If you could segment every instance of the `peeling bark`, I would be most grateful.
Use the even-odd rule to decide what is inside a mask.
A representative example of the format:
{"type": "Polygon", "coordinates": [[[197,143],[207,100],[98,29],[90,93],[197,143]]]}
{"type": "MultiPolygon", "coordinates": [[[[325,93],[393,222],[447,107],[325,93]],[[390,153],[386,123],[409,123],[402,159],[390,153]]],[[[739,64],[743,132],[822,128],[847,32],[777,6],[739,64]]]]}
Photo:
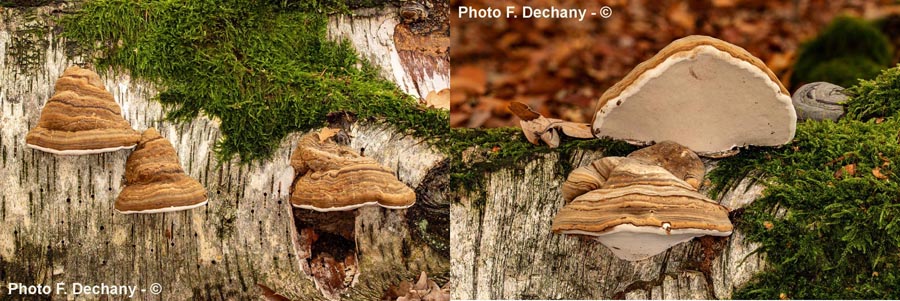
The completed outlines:
{"type": "MultiPolygon", "coordinates": [[[[153,85],[132,78],[125,72],[98,72],[122,109],[123,115],[138,131],[154,126],[173,144],[186,173],[200,181],[209,190],[209,205],[196,209],[165,214],[125,215],[114,212],[113,203],[122,186],[126,159],[130,151],[80,156],[58,156],[26,148],[23,136],[37,122],[41,108],[53,92],[53,83],[68,65],[85,63],[85,58],[66,55],[66,42],[58,37],[59,4],[40,8],[2,9],[0,16],[0,149],[2,156],[0,211],[0,284],[19,283],[29,285],[79,282],[94,285],[137,285],[140,290],[158,282],[162,288],[162,294],[137,293],[135,297],[143,300],[250,299],[273,293],[300,300],[323,300],[312,279],[301,268],[292,239],[298,235],[289,198],[293,172],[288,160],[301,132],[285,138],[271,160],[247,165],[236,162],[217,162],[212,146],[222,137],[216,120],[202,116],[184,124],[165,121],[162,107],[150,99],[157,93],[153,85]]],[[[446,282],[449,266],[449,254],[432,247],[409,226],[433,220],[447,215],[448,199],[442,190],[425,186],[447,159],[429,144],[376,123],[358,123],[351,126],[352,147],[366,149],[364,154],[397,171],[400,180],[416,190],[419,199],[440,200],[433,214],[413,215],[418,205],[406,210],[387,210],[375,207],[358,208],[352,230],[358,252],[359,273],[356,284],[341,296],[346,300],[369,300],[380,297],[389,285],[417,277],[422,270],[446,282]]],[[[1,287],[0,299],[23,297],[6,295],[7,288],[1,287]]],[[[64,299],[68,296],[52,295],[53,299],[64,299]]]]}
{"type": "MultiPolygon", "coordinates": [[[[694,299],[729,298],[734,289],[746,283],[750,277],[763,268],[765,259],[753,252],[759,246],[745,241],[743,233],[737,228],[730,237],[696,239],[675,246],[665,252],[645,260],[633,262],[618,259],[604,246],[598,242],[584,237],[552,234],[551,220],[565,202],[559,190],[566,177],[559,174],[559,154],[551,153],[529,162],[522,162],[521,170],[510,168],[485,174],[483,191],[455,191],[459,199],[451,204],[451,230],[454,234],[451,241],[451,273],[454,278],[453,297],[457,299],[601,299],[617,298],[638,299],[694,299]]],[[[576,151],[571,157],[572,167],[583,166],[603,157],[602,151],[576,151]]],[[[755,198],[737,189],[747,189],[745,184],[726,194],[719,202],[727,205],[740,198],[755,198]]],[[[748,193],[759,192],[753,188],[748,193]]]]}
{"type": "Polygon", "coordinates": [[[381,9],[362,9],[355,11],[353,16],[339,15],[331,17],[329,24],[329,35],[336,39],[346,39],[371,62],[382,67],[382,76],[397,83],[404,92],[423,100],[432,91],[436,92],[449,88],[450,73],[449,48],[449,32],[434,32],[424,35],[413,32],[407,24],[401,24],[397,17],[399,12],[394,6],[381,9]]]}

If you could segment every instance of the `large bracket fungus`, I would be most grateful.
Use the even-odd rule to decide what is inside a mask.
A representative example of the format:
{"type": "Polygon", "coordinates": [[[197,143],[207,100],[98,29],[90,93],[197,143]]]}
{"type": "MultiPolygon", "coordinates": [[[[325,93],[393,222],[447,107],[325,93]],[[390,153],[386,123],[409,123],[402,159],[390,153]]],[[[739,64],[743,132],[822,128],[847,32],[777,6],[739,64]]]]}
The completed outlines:
{"type": "Polygon", "coordinates": [[[131,124],[121,116],[121,109],[114,99],[113,95],[106,90],[98,75],[93,71],[74,66],[67,68],[55,84],[55,94],[46,102],[37,125],[26,134],[26,145],[35,149],[61,155],[76,155],[100,153],[133,148],[140,139],[140,133],[132,129],[131,124]]]}
{"type": "Polygon", "coordinates": [[[660,141],[671,140],[687,147],[703,156],[718,157],[734,154],[736,148],[750,145],[773,146],[785,144],[793,139],[796,126],[796,114],[788,92],[778,79],[766,65],[741,47],[708,36],[689,36],[672,42],[653,57],[639,65],[600,97],[592,127],[594,136],[621,139],[637,145],[648,145],[660,141]]]}
{"type": "MultiPolygon", "coordinates": [[[[338,142],[349,139],[340,128],[325,127],[318,132],[308,133],[300,138],[296,149],[290,159],[295,175],[291,196],[291,203],[296,208],[293,213],[298,231],[294,241],[302,268],[313,280],[320,292],[328,299],[335,300],[355,283],[359,275],[357,247],[354,229],[357,207],[376,205],[390,209],[403,209],[411,207],[417,201],[415,192],[398,179],[393,170],[383,166],[373,159],[362,155],[338,142]]],[[[343,117],[332,124],[338,127],[349,126],[343,117]]]]}
{"type": "Polygon", "coordinates": [[[634,152],[627,157],[607,157],[575,170],[568,178],[562,189],[564,197],[571,202],[564,206],[553,220],[552,230],[556,233],[592,236],[606,246],[619,258],[632,261],[644,259],[662,252],[670,247],[698,236],[729,236],[733,228],[728,216],[729,210],[696,191],[703,176],[702,164],[697,156],[682,146],[668,142],[634,152]]]}
{"type": "Polygon", "coordinates": [[[297,148],[290,158],[296,174],[291,200],[294,207],[324,212],[349,210],[368,205],[377,205],[391,209],[405,209],[415,204],[416,196],[413,190],[397,179],[393,171],[370,158],[364,157],[345,146],[335,143],[332,138],[338,131],[326,128],[321,131],[305,135],[299,140],[297,148]]]}
{"type": "Polygon", "coordinates": [[[155,213],[176,211],[190,209],[205,205],[207,201],[207,191],[197,180],[192,178],[185,173],[179,161],[175,150],[169,141],[160,135],[156,129],[150,128],[143,133],[136,149],[127,159],[125,174],[126,185],[120,193],[115,202],[115,209],[122,213],[155,213]]]}

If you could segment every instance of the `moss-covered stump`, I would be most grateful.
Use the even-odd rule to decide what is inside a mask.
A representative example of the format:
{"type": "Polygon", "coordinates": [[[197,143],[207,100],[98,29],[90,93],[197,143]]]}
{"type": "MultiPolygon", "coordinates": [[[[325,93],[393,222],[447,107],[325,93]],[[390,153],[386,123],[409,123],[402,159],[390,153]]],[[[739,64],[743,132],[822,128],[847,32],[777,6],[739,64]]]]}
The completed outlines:
{"type": "MultiPolygon", "coordinates": [[[[549,150],[544,146],[519,145],[514,141],[498,141],[496,129],[485,133],[467,130],[466,135],[489,137],[497,141],[494,148],[489,142],[472,139],[478,147],[466,149],[454,168],[454,177],[470,181],[465,185],[454,185],[455,201],[451,204],[452,236],[451,244],[452,272],[454,279],[453,298],[465,299],[607,299],[611,298],[652,299],[664,298],[693,299],[728,298],[735,289],[742,286],[765,265],[761,254],[755,253],[757,245],[746,241],[743,231],[738,228],[732,236],[723,238],[700,238],[678,245],[663,253],[646,260],[631,262],[618,259],[599,242],[581,237],[552,234],[551,229],[552,218],[564,204],[559,188],[569,171],[604,156],[604,148],[573,147],[573,144],[590,143],[615,147],[606,155],[625,155],[633,148],[607,142],[567,142],[558,150],[549,150]],[[517,162],[500,166],[474,163],[489,161],[505,148],[514,149],[519,155],[507,154],[506,159],[517,162]],[[471,166],[480,166],[483,170],[473,170],[471,166]]],[[[735,190],[724,195],[720,202],[735,209],[732,218],[739,221],[741,207],[755,198],[758,188],[747,190],[735,190]]],[[[519,134],[510,139],[525,139],[519,134]]]]}
{"type": "MultiPolygon", "coordinates": [[[[270,159],[250,164],[217,160],[215,144],[222,138],[221,121],[204,115],[181,122],[167,122],[164,108],[153,99],[160,86],[130,77],[129,71],[100,72],[105,85],[121,107],[123,115],[138,131],[153,126],[174,145],[185,171],[208,189],[210,202],[205,207],[172,213],[145,215],[125,215],[114,212],[113,203],[122,186],[127,151],[81,156],[57,156],[24,147],[24,135],[37,122],[42,106],[52,94],[55,81],[68,65],[87,63],[83,57],[67,55],[67,41],[59,38],[57,20],[66,4],[46,7],[3,9],[0,24],[0,169],[0,247],[0,299],[33,299],[27,296],[7,295],[7,283],[38,284],[75,283],[137,286],[146,289],[159,282],[163,291],[158,295],[138,292],[135,297],[148,300],[210,300],[253,299],[263,295],[263,286],[289,298],[301,300],[323,300],[311,279],[302,271],[292,239],[296,232],[289,196],[293,171],[288,161],[299,133],[293,133],[275,143],[270,159]],[[15,43],[24,26],[46,29],[45,34],[28,37],[37,43],[15,43]],[[23,64],[17,53],[33,53],[35,59],[23,64]]],[[[446,176],[446,158],[430,143],[373,118],[351,125],[351,147],[367,149],[364,154],[397,171],[399,179],[417,190],[417,197],[439,202],[422,201],[431,214],[415,214],[419,205],[406,210],[358,209],[353,229],[359,253],[360,274],[355,285],[342,298],[348,300],[371,300],[382,295],[388,285],[415,278],[422,271],[436,276],[442,286],[448,279],[449,253],[439,248],[441,237],[425,240],[419,233],[442,233],[442,229],[414,228],[410,225],[441,225],[447,213],[447,198],[432,179],[446,176]]],[[[67,298],[54,294],[53,299],[67,298]]]]}

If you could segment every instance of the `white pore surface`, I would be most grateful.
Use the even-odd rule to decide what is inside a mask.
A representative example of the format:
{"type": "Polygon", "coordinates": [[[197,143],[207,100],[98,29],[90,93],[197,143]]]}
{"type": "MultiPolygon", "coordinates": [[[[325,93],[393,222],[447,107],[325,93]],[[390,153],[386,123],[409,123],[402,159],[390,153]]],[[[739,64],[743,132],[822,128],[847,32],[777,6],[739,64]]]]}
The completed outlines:
{"type": "Polygon", "coordinates": [[[103,153],[108,152],[112,152],[125,149],[132,149],[137,145],[123,146],[117,147],[96,149],[80,150],[58,150],[50,148],[43,147],[31,144],[26,144],[28,147],[42,151],[59,155],[82,155],[103,153]]]}
{"type": "Polygon", "coordinates": [[[178,211],[191,209],[203,206],[207,204],[208,200],[203,201],[203,202],[196,204],[184,206],[176,206],[156,209],[146,210],[125,211],[115,210],[123,214],[146,213],[162,213],[178,211]]]}
{"type": "Polygon", "coordinates": [[[368,202],[346,206],[339,207],[335,207],[321,208],[309,205],[299,205],[293,204],[293,207],[303,209],[312,210],[320,212],[324,212],[343,211],[353,210],[361,207],[373,205],[377,205],[389,209],[405,209],[410,207],[414,204],[412,204],[405,206],[389,206],[381,205],[375,201],[371,201],[373,202],[368,202]]]}
{"type": "Polygon", "coordinates": [[[663,227],[647,226],[635,226],[631,224],[623,224],[614,227],[609,231],[600,234],[583,231],[564,231],[563,234],[574,234],[594,236],[599,241],[613,252],[618,258],[630,261],[636,261],[646,259],[660,253],[677,244],[690,240],[695,237],[708,235],[715,236],[726,236],[731,235],[731,232],[723,232],[712,230],[690,229],[679,229],[671,230],[667,233],[663,227]]]}
{"type": "Polygon", "coordinates": [[[645,72],[618,96],[609,100],[596,115],[593,125],[594,130],[598,137],[609,137],[639,144],[671,140],[702,154],[716,153],[746,145],[771,146],[784,144],[793,139],[796,123],[796,114],[789,95],[781,93],[780,87],[759,68],[711,46],[701,46],[691,50],[673,55],[655,68],[645,72]]]}

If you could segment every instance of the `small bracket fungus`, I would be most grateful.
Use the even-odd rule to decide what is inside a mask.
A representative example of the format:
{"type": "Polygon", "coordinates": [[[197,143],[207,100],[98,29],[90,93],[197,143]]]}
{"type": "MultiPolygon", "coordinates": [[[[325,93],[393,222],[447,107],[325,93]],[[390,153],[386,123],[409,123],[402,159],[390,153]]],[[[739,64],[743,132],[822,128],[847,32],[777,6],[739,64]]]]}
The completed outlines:
{"type": "Polygon", "coordinates": [[[552,230],[556,233],[592,236],[606,246],[619,258],[631,261],[645,259],[662,252],[674,245],[702,235],[725,236],[731,235],[732,225],[728,217],[728,209],[710,200],[695,190],[693,186],[680,179],[662,167],[631,158],[618,158],[619,163],[614,167],[600,188],[575,197],[573,201],[563,207],[553,220],[552,230]]]}
{"type": "Polygon", "coordinates": [[[122,213],[152,213],[169,212],[190,209],[205,205],[207,201],[207,191],[198,181],[188,176],[184,171],[179,161],[175,150],[169,141],[160,135],[156,129],[150,128],[143,133],[135,151],[130,154],[126,162],[125,179],[126,183],[115,202],[115,209],[122,213]]]}
{"type": "Polygon", "coordinates": [[[571,172],[561,187],[562,194],[566,202],[570,202],[580,195],[601,188],[606,181],[613,169],[619,164],[622,157],[605,157],[593,162],[589,165],[577,168],[571,172]]]}
{"type": "Polygon", "coordinates": [[[538,139],[543,141],[552,148],[558,147],[560,142],[560,137],[557,131],[561,131],[567,136],[586,139],[593,138],[589,125],[580,123],[570,122],[558,119],[546,118],[539,114],[523,103],[512,101],[508,108],[512,113],[521,119],[520,123],[527,140],[533,144],[538,145],[538,139]]]}
{"type": "Polygon", "coordinates": [[[351,210],[363,206],[376,204],[389,209],[403,209],[412,206],[416,199],[415,192],[397,179],[392,170],[367,157],[363,157],[345,146],[335,143],[332,138],[339,131],[326,128],[320,132],[308,134],[300,138],[297,148],[291,158],[291,163],[297,174],[291,198],[294,207],[319,211],[336,211],[351,210]]]}
{"type": "Polygon", "coordinates": [[[815,82],[804,85],[797,89],[792,97],[793,104],[798,115],[799,120],[829,120],[836,121],[845,114],[843,104],[849,97],[843,93],[843,88],[833,84],[825,82],[815,82]]]}
{"type": "Polygon", "coordinates": [[[423,271],[415,284],[412,284],[406,281],[402,281],[398,286],[390,286],[384,297],[380,300],[413,301],[450,301],[451,299],[449,284],[442,288],[437,285],[434,281],[428,278],[426,272],[423,271]]]}
{"type": "Polygon", "coordinates": [[[702,162],[696,153],[681,145],[671,141],[664,141],[648,147],[637,150],[629,154],[627,157],[641,161],[647,164],[661,166],[678,178],[689,184],[696,190],[698,190],[705,174],[705,168],[702,162]]]}
{"type": "Polygon", "coordinates": [[[750,145],[765,146],[783,145],[793,139],[796,126],[796,114],[788,93],[779,80],[763,62],[738,46],[708,36],[690,36],[672,42],[653,57],[639,65],[600,97],[592,127],[594,136],[621,139],[637,145],[647,145],[659,141],[671,140],[687,147],[704,156],[721,157],[736,153],[736,148],[750,145]]]}
{"type": "Polygon", "coordinates": [[[406,0],[402,2],[400,9],[400,14],[401,18],[404,23],[410,23],[422,20],[425,20],[428,16],[428,8],[424,2],[420,0],[406,0]]]}
{"type": "Polygon", "coordinates": [[[140,133],[132,129],[130,123],[121,116],[121,109],[114,99],[113,95],[106,91],[98,75],[92,71],[75,66],[66,69],[55,85],[55,93],[47,102],[42,110],[38,123],[26,136],[26,145],[35,149],[61,155],[78,155],[100,153],[133,148],[140,138],[140,133]]]}

